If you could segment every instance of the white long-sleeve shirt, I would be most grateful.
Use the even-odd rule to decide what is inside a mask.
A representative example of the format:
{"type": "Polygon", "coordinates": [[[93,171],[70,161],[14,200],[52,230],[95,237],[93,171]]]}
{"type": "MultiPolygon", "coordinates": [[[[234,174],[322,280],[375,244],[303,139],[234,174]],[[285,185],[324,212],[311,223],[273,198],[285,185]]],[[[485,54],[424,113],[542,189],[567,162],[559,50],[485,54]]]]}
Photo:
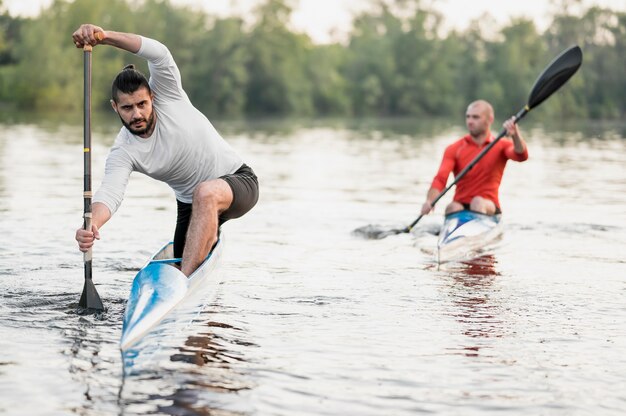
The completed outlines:
{"type": "Polygon", "coordinates": [[[134,135],[125,127],[121,129],[107,158],[102,184],[94,196],[93,202],[100,202],[109,208],[111,214],[115,213],[121,204],[130,174],[134,171],[140,172],[166,183],[174,190],[176,198],[182,202],[191,203],[194,189],[199,183],[233,173],[243,164],[242,159],[219,134],[207,118],[193,106],[183,89],[179,70],[169,50],[157,40],[141,37],[141,49],[135,54],[148,60],[150,75],[149,84],[154,94],[153,109],[156,114],[155,129],[150,137],[144,138],[134,135]]]}

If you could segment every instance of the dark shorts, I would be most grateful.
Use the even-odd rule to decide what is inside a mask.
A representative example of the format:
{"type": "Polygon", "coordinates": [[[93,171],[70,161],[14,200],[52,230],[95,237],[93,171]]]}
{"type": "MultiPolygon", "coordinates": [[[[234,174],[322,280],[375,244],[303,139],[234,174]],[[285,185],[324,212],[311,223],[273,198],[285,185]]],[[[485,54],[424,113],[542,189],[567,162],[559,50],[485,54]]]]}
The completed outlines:
{"type": "MultiPolygon", "coordinates": [[[[465,210],[470,210],[471,212],[470,205],[471,204],[468,204],[462,203],[463,206],[465,210]]],[[[499,207],[496,206],[495,215],[498,215],[502,213],[499,207]]]]}
{"type": "MultiPolygon", "coordinates": [[[[252,209],[258,200],[259,194],[258,180],[253,170],[244,163],[235,173],[226,175],[220,177],[230,186],[233,194],[233,200],[229,208],[220,214],[218,218],[218,222],[220,226],[227,221],[231,219],[239,218],[252,209]]],[[[177,220],[174,238],[174,256],[178,258],[182,257],[187,230],[190,222],[192,210],[192,204],[182,202],[177,199],[177,220]]]]}

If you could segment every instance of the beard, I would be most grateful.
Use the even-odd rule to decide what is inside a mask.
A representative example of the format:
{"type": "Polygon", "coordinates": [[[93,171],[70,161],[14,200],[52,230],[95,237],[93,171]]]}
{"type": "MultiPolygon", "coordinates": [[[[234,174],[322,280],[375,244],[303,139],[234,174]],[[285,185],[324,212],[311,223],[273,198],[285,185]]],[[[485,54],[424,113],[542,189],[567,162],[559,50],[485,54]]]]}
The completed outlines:
{"type": "Polygon", "coordinates": [[[143,135],[151,131],[154,125],[155,119],[154,109],[150,115],[148,119],[143,118],[139,118],[133,119],[128,124],[118,113],[118,116],[125,127],[133,134],[139,136],[143,135]],[[146,126],[141,129],[136,129],[132,127],[132,124],[143,121],[146,122],[146,126]]]}
{"type": "Polygon", "coordinates": [[[476,127],[472,129],[468,129],[469,132],[472,137],[478,137],[486,133],[487,129],[480,127],[476,127]]]}

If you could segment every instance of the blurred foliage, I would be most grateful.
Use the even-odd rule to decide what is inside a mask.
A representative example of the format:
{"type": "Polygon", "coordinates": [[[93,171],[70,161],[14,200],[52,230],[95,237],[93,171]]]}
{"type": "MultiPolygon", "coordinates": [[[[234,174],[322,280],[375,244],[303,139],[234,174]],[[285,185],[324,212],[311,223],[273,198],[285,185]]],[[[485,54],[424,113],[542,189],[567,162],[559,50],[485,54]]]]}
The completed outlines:
{"type": "MultiPolygon", "coordinates": [[[[470,101],[481,98],[491,101],[504,117],[515,112],[525,104],[528,92],[539,73],[561,50],[578,43],[584,51],[584,63],[580,72],[558,93],[543,106],[542,117],[562,118],[622,119],[626,114],[626,12],[595,7],[582,10],[579,0],[555,0],[551,24],[542,34],[531,20],[517,18],[495,31],[487,15],[470,23],[466,30],[441,33],[445,17],[416,0],[370,0],[373,8],[356,16],[347,42],[316,46],[307,35],[290,29],[290,22],[295,0],[264,0],[259,3],[252,20],[239,17],[219,18],[189,7],[171,5],[169,0],[110,0],[106,2],[56,0],[36,18],[11,17],[0,0],[0,104],[24,110],[68,111],[82,108],[82,53],[71,43],[71,34],[81,23],[92,22],[110,30],[138,33],[161,41],[169,47],[179,66],[186,91],[198,108],[212,116],[271,115],[275,116],[356,115],[361,116],[412,115],[420,117],[459,115],[470,101]]],[[[108,108],[111,80],[126,63],[134,63],[145,72],[148,66],[142,59],[114,48],[96,47],[93,54],[93,107],[108,108]]]]}

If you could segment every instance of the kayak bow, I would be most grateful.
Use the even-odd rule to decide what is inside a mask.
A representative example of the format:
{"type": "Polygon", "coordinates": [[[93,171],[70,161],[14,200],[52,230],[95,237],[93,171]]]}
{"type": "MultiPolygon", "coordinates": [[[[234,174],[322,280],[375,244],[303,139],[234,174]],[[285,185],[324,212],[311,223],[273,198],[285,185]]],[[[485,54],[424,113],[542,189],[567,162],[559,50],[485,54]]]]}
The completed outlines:
{"type": "Polygon", "coordinates": [[[162,247],[139,271],[134,279],[125,312],[120,347],[122,351],[127,350],[147,334],[156,326],[174,309],[181,304],[209,280],[220,261],[223,244],[223,239],[221,235],[217,243],[202,264],[187,278],[173,263],[179,263],[181,259],[173,258],[173,243],[171,242],[162,247]]]}
{"type": "Polygon", "coordinates": [[[437,245],[437,260],[439,264],[450,261],[465,259],[472,257],[484,250],[488,245],[496,240],[502,233],[502,228],[501,215],[488,215],[468,210],[464,210],[446,215],[437,245]]]}

